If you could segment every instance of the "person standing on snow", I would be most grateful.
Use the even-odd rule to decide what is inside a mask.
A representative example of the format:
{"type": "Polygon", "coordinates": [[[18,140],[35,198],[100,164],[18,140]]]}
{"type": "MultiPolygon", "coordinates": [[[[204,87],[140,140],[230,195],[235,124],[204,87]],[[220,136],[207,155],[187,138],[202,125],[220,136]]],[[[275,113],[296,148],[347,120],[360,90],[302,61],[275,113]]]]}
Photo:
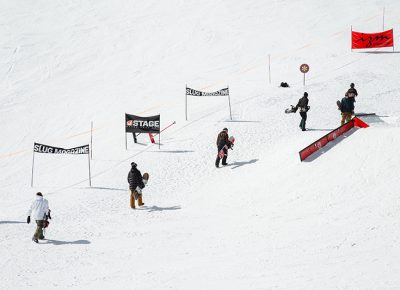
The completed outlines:
{"type": "Polygon", "coordinates": [[[43,198],[43,196],[41,192],[36,193],[36,198],[31,205],[29,210],[28,211],[27,223],[29,224],[31,220],[31,216],[36,221],[37,227],[35,232],[31,240],[37,243],[38,243],[38,239],[44,239],[43,230],[46,227],[47,219],[51,219],[49,206],[47,200],[43,198]]]}
{"type": "Polygon", "coordinates": [[[356,102],[355,97],[358,96],[358,93],[356,89],[355,90],[355,86],[353,82],[352,84],[351,82],[350,87],[345,94],[345,96],[348,96],[351,101],[352,99],[353,105],[353,112],[354,110],[354,103],[356,102]]]}
{"type": "Polygon", "coordinates": [[[354,110],[354,104],[355,100],[354,97],[350,97],[347,93],[346,96],[341,100],[340,107],[342,117],[341,121],[341,125],[342,125],[350,121],[354,110]]]}
{"type": "Polygon", "coordinates": [[[224,154],[222,158],[222,164],[223,166],[227,165],[227,163],[228,149],[232,147],[232,144],[230,140],[229,141],[228,130],[227,128],[224,128],[218,135],[216,144],[218,149],[217,157],[215,163],[215,165],[218,169],[221,158],[220,153],[220,152],[222,149],[224,154]]]}
{"type": "Polygon", "coordinates": [[[138,206],[140,206],[144,205],[143,201],[142,200],[142,190],[145,186],[141,172],[137,169],[137,164],[134,162],[131,163],[131,168],[128,174],[128,181],[131,194],[130,195],[130,205],[132,209],[135,209],[135,199],[138,200],[138,206]]]}
{"type": "Polygon", "coordinates": [[[345,94],[345,96],[347,96],[351,98],[356,98],[354,97],[358,96],[358,93],[356,89],[355,90],[355,86],[353,82],[352,84],[351,82],[350,87],[345,94]]]}
{"type": "Polygon", "coordinates": [[[309,100],[308,99],[308,93],[306,92],[305,91],[303,97],[299,99],[298,103],[295,107],[295,112],[298,110],[296,109],[300,109],[301,121],[299,125],[302,131],[306,131],[305,127],[307,118],[307,111],[308,111],[310,107],[308,105],[309,100]]]}

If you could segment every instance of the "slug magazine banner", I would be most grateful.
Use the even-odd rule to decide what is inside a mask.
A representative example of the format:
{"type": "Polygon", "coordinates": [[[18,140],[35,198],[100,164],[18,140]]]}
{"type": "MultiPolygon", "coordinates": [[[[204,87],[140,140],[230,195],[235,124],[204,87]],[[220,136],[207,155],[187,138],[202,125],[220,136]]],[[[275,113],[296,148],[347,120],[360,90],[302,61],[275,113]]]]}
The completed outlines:
{"type": "Polygon", "coordinates": [[[229,88],[225,88],[217,91],[215,92],[204,92],[200,91],[187,87],[186,90],[186,95],[199,96],[228,96],[229,94],[229,88]]]}
{"type": "Polygon", "coordinates": [[[73,148],[66,149],[64,148],[55,147],[38,143],[34,143],[34,152],[39,153],[59,154],[89,154],[89,145],[85,145],[73,148]]]}
{"type": "Polygon", "coordinates": [[[90,152],[89,145],[85,145],[77,147],[71,148],[63,148],[46,145],[34,142],[33,152],[32,167],[31,183],[31,187],[33,187],[34,175],[35,153],[47,154],[64,155],[82,155],[86,154],[88,157],[88,167],[89,179],[88,177],[89,182],[89,186],[91,186],[91,179],[90,156],[90,152]]]}
{"type": "Polygon", "coordinates": [[[186,122],[188,119],[188,96],[203,97],[207,97],[214,96],[218,97],[219,96],[227,96],[228,98],[228,104],[229,108],[230,120],[232,120],[232,114],[230,96],[229,91],[229,87],[224,88],[214,92],[205,92],[197,90],[191,88],[186,86],[185,99],[185,116],[186,122]]]}

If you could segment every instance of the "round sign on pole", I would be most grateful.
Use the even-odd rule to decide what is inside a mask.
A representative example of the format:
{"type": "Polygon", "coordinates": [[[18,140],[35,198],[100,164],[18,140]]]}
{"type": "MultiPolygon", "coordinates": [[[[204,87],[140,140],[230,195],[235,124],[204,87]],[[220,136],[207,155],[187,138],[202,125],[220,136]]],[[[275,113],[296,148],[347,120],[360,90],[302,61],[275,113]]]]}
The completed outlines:
{"type": "Polygon", "coordinates": [[[300,71],[303,73],[307,73],[309,70],[309,65],[307,64],[302,64],[300,67],[300,71]]]}
{"type": "Polygon", "coordinates": [[[300,70],[303,74],[303,84],[305,87],[305,75],[309,70],[309,65],[307,64],[303,64],[300,66],[300,70]]]}

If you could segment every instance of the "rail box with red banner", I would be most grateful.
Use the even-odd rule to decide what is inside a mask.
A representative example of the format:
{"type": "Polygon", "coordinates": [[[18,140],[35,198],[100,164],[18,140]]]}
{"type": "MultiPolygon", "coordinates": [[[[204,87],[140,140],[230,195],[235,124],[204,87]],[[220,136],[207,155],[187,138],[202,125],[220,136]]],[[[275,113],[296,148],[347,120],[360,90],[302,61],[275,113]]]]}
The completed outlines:
{"type": "Polygon", "coordinates": [[[341,135],[353,128],[353,127],[366,128],[368,127],[368,124],[367,124],[361,120],[356,117],[352,119],[352,120],[345,124],[335,129],[319,139],[303,149],[299,152],[301,162],[302,161],[304,160],[312,154],[320,149],[330,142],[334,140],[341,135]]]}

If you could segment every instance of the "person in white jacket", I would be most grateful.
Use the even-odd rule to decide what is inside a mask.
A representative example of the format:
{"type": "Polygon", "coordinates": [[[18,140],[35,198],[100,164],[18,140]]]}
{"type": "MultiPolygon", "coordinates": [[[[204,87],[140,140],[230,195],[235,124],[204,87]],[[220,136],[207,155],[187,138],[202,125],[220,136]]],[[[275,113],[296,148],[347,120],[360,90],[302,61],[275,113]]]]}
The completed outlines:
{"type": "Polygon", "coordinates": [[[47,220],[48,218],[51,219],[49,206],[47,200],[43,198],[43,196],[41,192],[36,193],[36,198],[32,203],[28,212],[27,222],[29,225],[32,215],[32,218],[36,221],[37,227],[32,239],[34,242],[38,243],[38,239],[44,239],[43,230],[46,226],[47,220]]]}

